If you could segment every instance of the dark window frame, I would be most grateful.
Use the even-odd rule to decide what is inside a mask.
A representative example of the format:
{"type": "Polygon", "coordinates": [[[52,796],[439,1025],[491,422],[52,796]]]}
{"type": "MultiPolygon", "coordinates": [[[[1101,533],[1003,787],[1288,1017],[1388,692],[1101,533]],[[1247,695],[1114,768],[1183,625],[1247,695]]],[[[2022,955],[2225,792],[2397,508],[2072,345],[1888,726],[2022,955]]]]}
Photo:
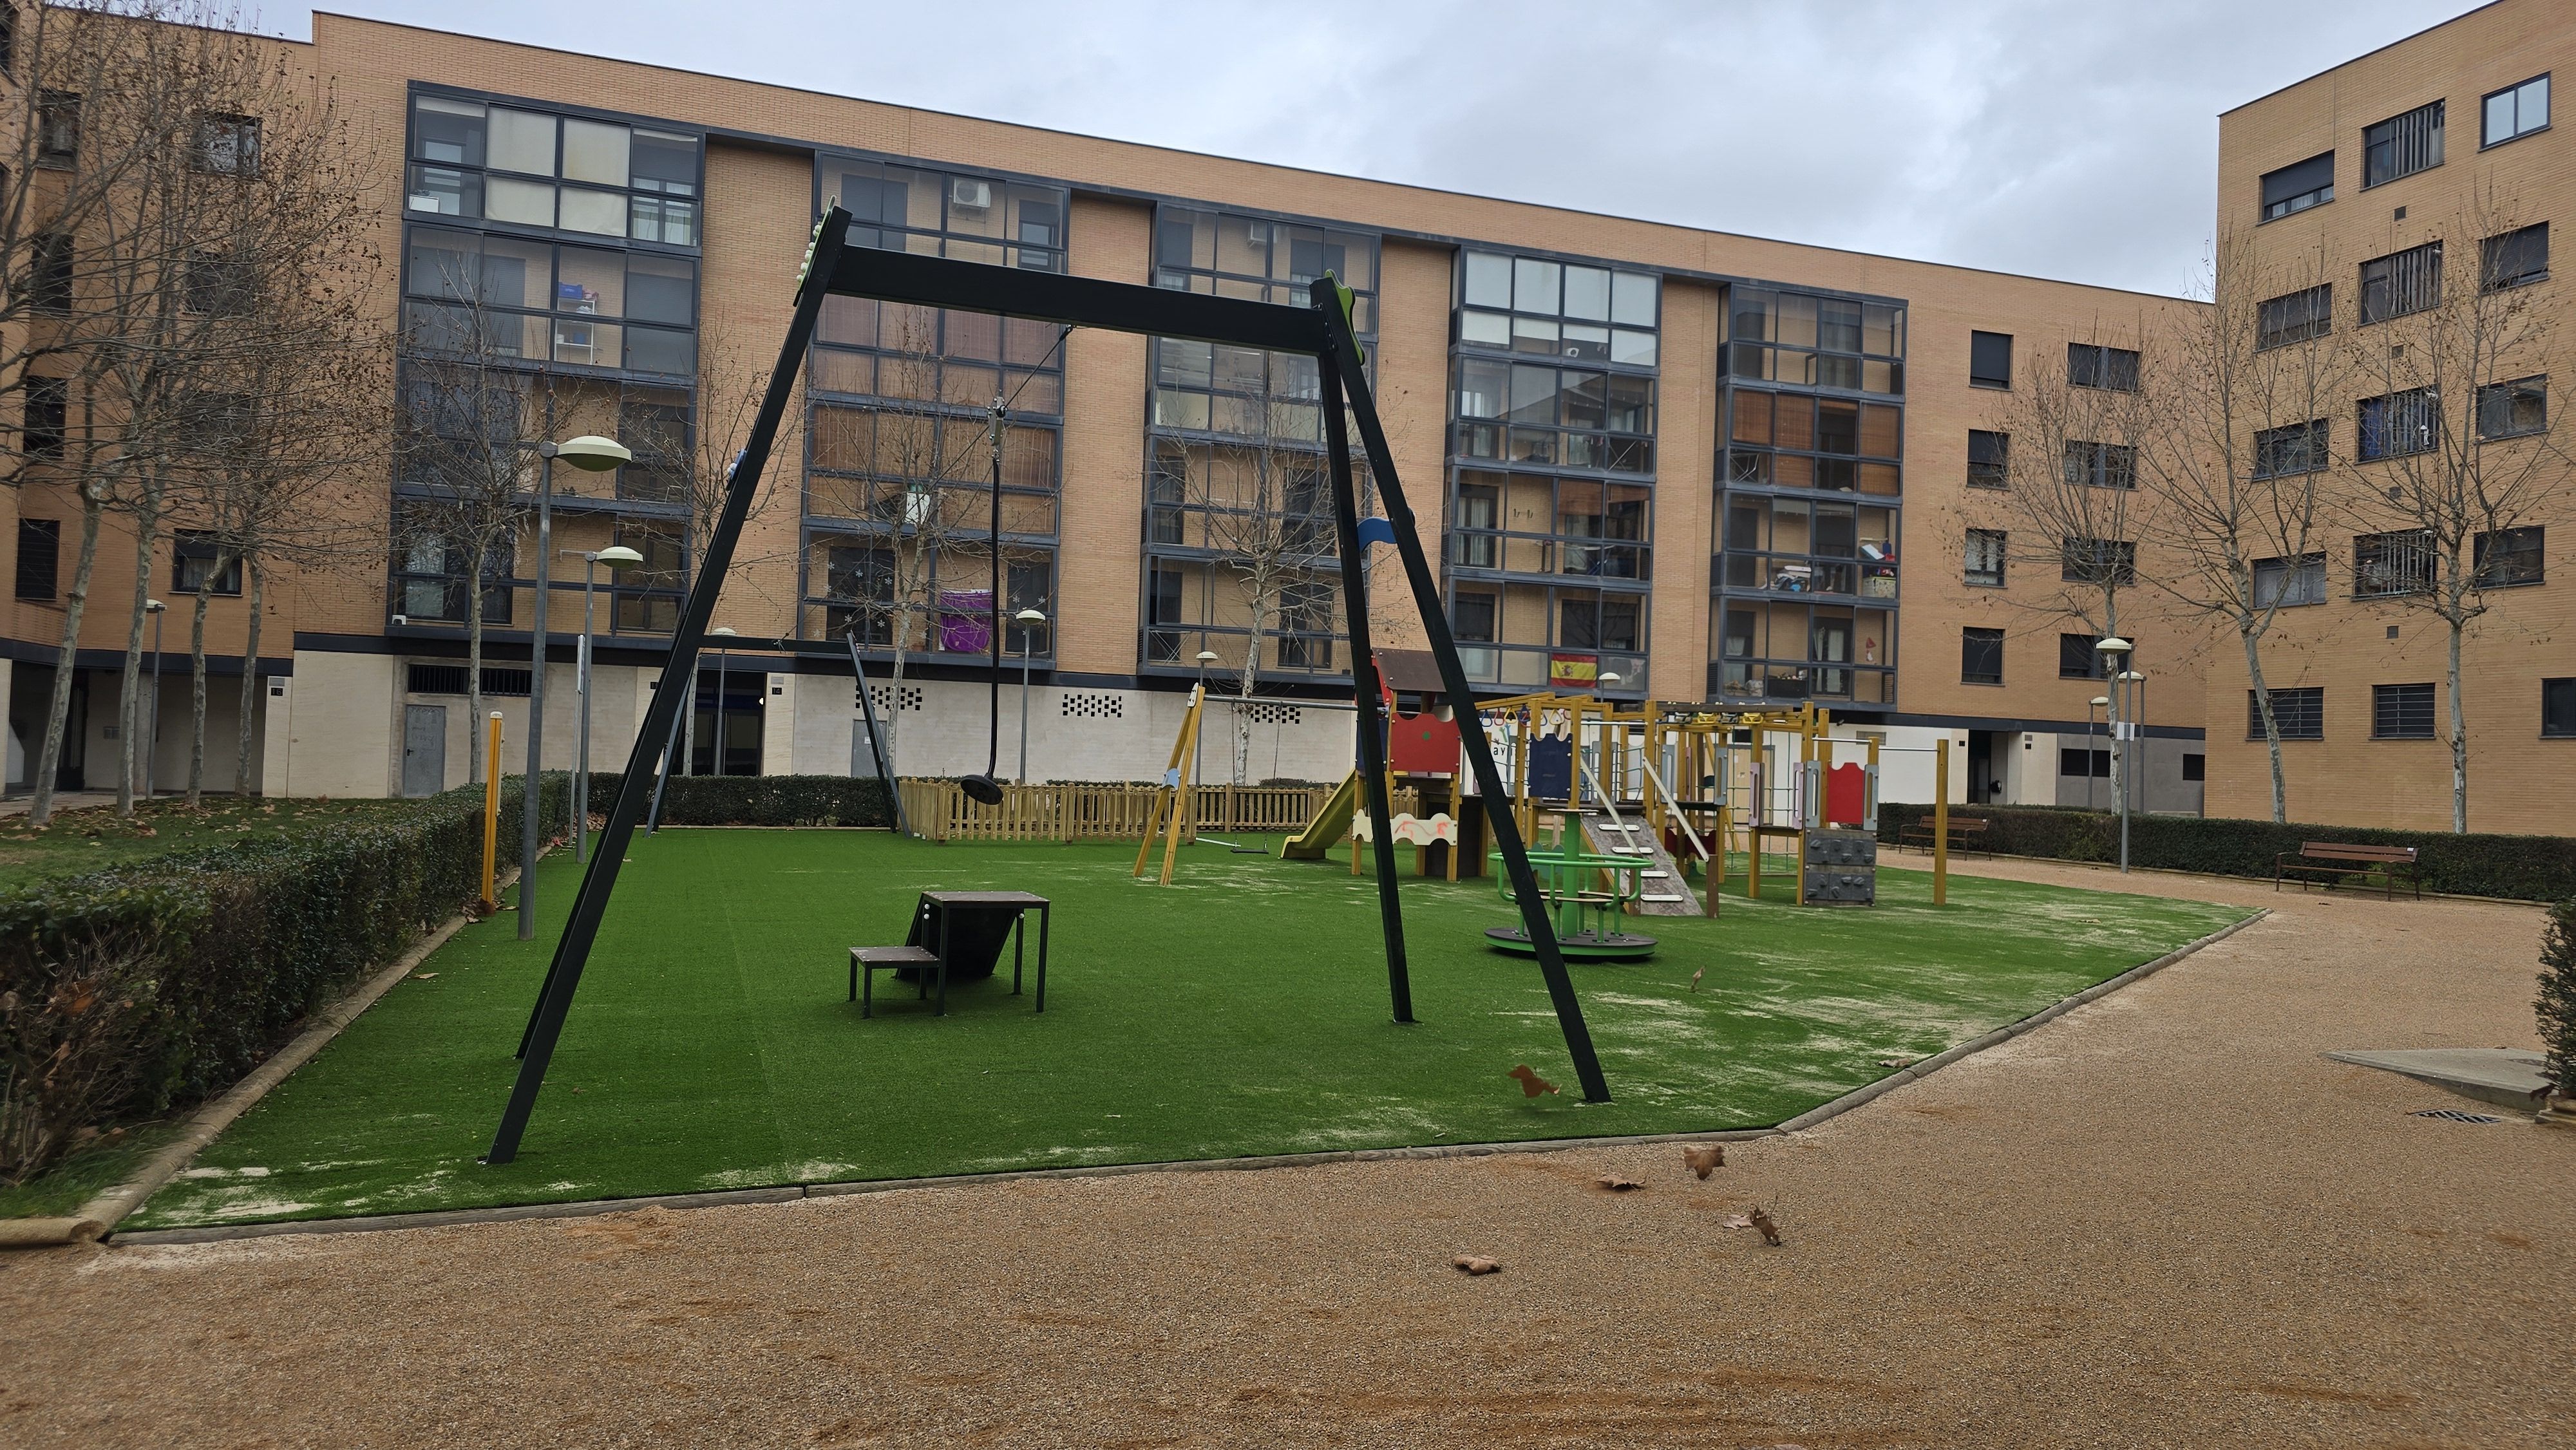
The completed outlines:
{"type": "MultiPolygon", "coordinates": [[[[2269,689],[2275,722],[2283,742],[2324,740],[2323,688],[2312,686],[2269,689]]],[[[2247,739],[2264,740],[2260,704],[2253,689],[2247,689],[2248,720],[2247,739]]]]}
{"type": "Polygon", "coordinates": [[[2518,525],[2474,534],[2472,542],[2474,577],[2478,589],[2525,587],[2545,583],[2545,525],[2518,525]]]}
{"type": "Polygon", "coordinates": [[[2322,418],[2257,431],[2254,437],[2253,479],[2291,477],[2324,470],[2330,462],[2330,420],[2322,418]]]}
{"type": "Polygon", "coordinates": [[[2541,221],[2481,239],[2481,289],[2488,292],[2501,291],[2549,280],[2549,222],[2541,221]]]}
{"type": "Polygon", "coordinates": [[[2359,400],[2356,412],[2356,458],[2360,461],[2379,461],[2429,452],[2437,446],[2441,422],[2437,390],[2427,386],[2359,400]]]}
{"type": "Polygon", "coordinates": [[[2258,306],[2256,349],[2263,351],[2330,335],[2333,329],[2332,302],[2333,284],[2326,282],[2262,301],[2258,306]]]}
{"type": "Polygon", "coordinates": [[[2133,490],[2137,487],[2136,446],[2087,440],[2069,440],[2065,445],[2064,465],[2066,481],[2070,486],[2133,490]]]}
{"type": "Polygon", "coordinates": [[[2409,529],[2354,536],[2354,570],[2352,596],[2357,599],[2398,597],[2430,591],[2436,572],[2435,542],[2429,529],[2409,529]]]}
{"type": "Polygon", "coordinates": [[[14,598],[21,601],[50,602],[59,598],[62,521],[54,518],[22,517],[17,522],[17,549],[14,565],[14,598]]]}
{"type": "Polygon", "coordinates": [[[1961,683],[1967,684],[2000,686],[2004,684],[2004,650],[2005,632],[2001,629],[1967,626],[1962,628],[1961,683]]]}
{"type": "Polygon", "coordinates": [[[2136,545],[2135,541],[2071,537],[2061,540],[2061,582],[2099,587],[2105,584],[2121,587],[2135,586],[2136,545]]]}
{"type": "Polygon", "coordinates": [[[31,375],[26,379],[22,402],[21,449],[29,459],[59,460],[64,456],[68,433],[70,378],[31,375]]]}
{"type": "Polygon", "coordinates": [[[2439,238],[2359,263],[2360,288],[2357,321],[2363,327],[2426,311],[2440,302],[2443,284],[2444,244],[2439,238]]]}
{"type": "Polygon", "coordinates": [[[81,128],[82,97],[77,93],[55,90],[40,91],[34,117],[37,134],[32,147],[35,166],[47,169],[71,169],[77,165],[81,128]]]}
{"type": "Polygon", "coordinates": [[[2285,218],[2333,202],[2335,153],[2331,150],[2264,173],[2258,179],[2259,221],[2265,223],[2285,218]],[[2311,183],[2295,193],[2287,189],[2302,182],[2311,183]]]}
{"type": "Polygon", "coordinates": [[[1995,529],[1968,528],[1965,533],[1963,545],[1963,579],[1968,588],[2007,588],[2008,566],[2008,531],[1995,529]],[[1986,543],[1991,566],[1980,570],[1978,544],[1986,543]]]}
{"type": "Polygon", "coordinates": [[[2068,381],[2071,386],[2100,390],[2135,393],[2140,390],[2140,351],[2103,344],[2070,342],[2068,346],[2068,381]]]}
{"type": "Polygon", "coordinates": [[[2327,556],[2324,551],[2312,551],[2295,557],[2282,556],[2255,560],[2251,572],[2254,608],[2295,608],[2328,603],[2327,556]],[[2272,573],[2271,590],[2278,598],[2266,598],[2266,568],[2272,573]]]}
{"type": "Polygon", "coordinates": [[[2363,129],[2363,191],[2441,166],[2444,162],[2445,100],[2437,99],[2363,129]]]}
{"type": "Polygon", "coordinates": [[[2437,738],[2438,687],[2430,682],[2373,685],[2372,690],[2372,720],[2370,738],[2374,740],[2432,740],[2437,738]]]}
{"type": "Polygon", "coordinates": [[[2012,388],[2012,355],[2014,339],[2012,334],[1972,330],[1970,336],[1969,380],[1970,386],[2006,390],[2012,388]],[[1990,368],[1991,353],[1998,342],[2001,348],[2002,364],[1999,375],[1990,368]]]}
{"type": "Polygon", "coordinates": [[[2480,386],[2476,399],[2476,422],[2480,441],[2499,441],[2536,435],[2548,431],[2546,373],[2480,386]],[[2527,402],[2531,404],[2537,420],[2518,425],[2514,418],[2525,410],[2516,405],[2527,402]]]}
{"type": "Polygon", "coordinates": [[[237,551],[223,558],[223,567],[218,571],[211,567],[224,552],[217,536],[208,531],[180,529],[173,532],[171,575],[171,589],[176,593],[193,595],[202,592],[218,597],[239,597],[243,591],[243,560],[237,551]]]}
{"type": "Polygon", "coordinates": [[[2001,430],[1969,429],[1968,434],[1968,464],[1966,485],[1973,488],[2006,489],[2009,485],[2010,434],[2001,430]]]}
{"type": "Polygon", "coordinates": [[[260,171],[261,120],[255,116],[210,112],[199,116],[191,161],[194,169],[204,174],[254,178],[260,171]]]}
{"type": "Polygon", "coordinates": [[[2548,109],[2551,103],[2551,72],[2542,73],[2483,95],[2480,101],[2481,151],[2507,144],[2526,136],[2550,130],[2548,109]],[[2516,112],[2512,127],[2503,135],[2495,135],[2489,125],[2493,103],[2500,97],[2511,97],[2516,112]],[[2542,117],[2536,124],[2524,126],[2520,115],[2524,92],[2535,84],[2540,87],[2540,106],[2542,117]]]}
{"type": "Polygon", "coordinates": [[[2576,677],[2542,678],[2542,717],[2540,733],[2543,738],[2576,738],[2576,677]]]}

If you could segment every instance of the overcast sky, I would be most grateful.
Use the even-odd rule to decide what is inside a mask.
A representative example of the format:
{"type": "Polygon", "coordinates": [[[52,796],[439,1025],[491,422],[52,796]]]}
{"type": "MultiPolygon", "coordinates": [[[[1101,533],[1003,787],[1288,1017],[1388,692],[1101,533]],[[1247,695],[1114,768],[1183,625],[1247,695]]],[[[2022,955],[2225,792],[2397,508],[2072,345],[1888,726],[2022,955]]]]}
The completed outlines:
{"type": "MultiPolygon", "coordinates": [[[[1743,233],[2159,292],[2190,288],[2210,229],[2218,112],[2473,8],[2472,0],[2169,0],[2115,6],[2092,0],[1817,0],[1531,3],[1527,0],[1308,0],[1294,4],[1062,0],[873,4],[858,0],[354,0],[336,8],[377,18],[1084,133],[1743,233]]],[[[607,99],[610,106],[651,113],[649,94],[607,99]]]]}

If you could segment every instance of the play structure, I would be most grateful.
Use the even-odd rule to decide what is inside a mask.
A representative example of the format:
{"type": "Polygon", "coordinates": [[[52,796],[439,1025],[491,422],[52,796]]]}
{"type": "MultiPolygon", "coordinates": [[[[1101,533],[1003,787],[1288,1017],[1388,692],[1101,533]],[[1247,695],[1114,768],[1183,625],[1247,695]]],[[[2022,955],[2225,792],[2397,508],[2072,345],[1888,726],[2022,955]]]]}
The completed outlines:
{"type": "Polygon", "coordinates": [[[1205,684],[1195,684],[1190,690],[1183,724],[1177,737],[1130,876],[1143,875],[1158,827],[1166,835],[1166,843],[1158,884],[1169,886],[1193,792],[1196,750],[1205,696],[1205,684]]]}
{"type": "MultiPolygon", "coordinates": [[[[1555,914],[1555,927],[1560,947],[1570,959],[1629,961],[1651,956],[1658,944],[1656,939],[1623,930],[1622,918],[1640,897],[1647,865],[1637,857],[1570,851],[1533,850],[1529,856],[1541,880],[1542,895],[1555,914]]],[[[1532,950],[1525,928],[1496,926],[1485,934],[1495,948],[1522,955],[1532,950]]],[[[1507,883],[1501,888],[1507,900],[1512,896],[1507,883]]]]}
{"type": "MultiPolygon", "coordinates": [[[[1717,914],[1720,895],[1740,860],[1746,895],[1760,897],[1766,875],[1790,874],[1802,905],[1866,905],[1875,902],[1880,741],[1834,736],[1829,712],[1809,702],[1794,709],[1737,710],[1552,692],[1479,700],[1472,706],[1521,839],[1553,843],[1552,858],[1598,857],[1637,863],[1626,891],[1601,873],[1581,891],[1615,896],[1618,911],[1644,915],[1717,914]]],[[[1475,837],[1484,815],[1467,797],[1479,793],[1458,714],[1438,685],[1405,651],[1386,651],[1379,672],[1388,685],[1386,737],[1390,787],[1415,793],[1433,838],[1455,849],[1420,853],[1418,871],[1450,878],[1482,874],[1489,853],[1475,837]],[[1398,690],[1418,694],[1416,710],[1406,714],[1398,690]]],[[[1319,859],[1339,840],[1363,835],[1353,815],[1362,779],[1355,771],[1282,851],[1291,859],[1319,859]]],[[[1552,910],[1571,883],[1546,892],[1552,910]]]]}
{"type": "MultiPolygon", "coordinates": [[[[1392,1014],[1397,1022],[1414,1021],[1398,884],[1390,780],[1363,553],[1373,540],[1393,545],[1446,700],[1474,698],[1373,395],[1352,314],[1355,295],[1328,271],[1309,288],[1311,305],[1300,307],[847,245],[850,213],[835,204],[825,207],[795,285],[794,305],[769,382],[727,478],[723,504],[704,542],[688,595],[673,629],[664,678],[691,679],[759,483],[791,405],[825,300],[834,295],[1083,327],[1313,358],[1335,527],[1344,619],[1354,664],[1359,790],[1371,827],[1392,1014]],[[1385,515],[1363,540],[1353,452],[1363,455],[1385,515]]],[[[596,851],[588,864],[523,1036],[519,1070],[484,1162],[503,1165],[515,1159],[625,858],[688,690],[653,691],[596,851]]],[[[1480,715],[1471,709],[1458,718],[1463,761],[1552,1005],[1585,1100],[1608,1101],[1610,1093],[1480,715]]],[[[984,771],[956,782],[965,795],[988,804],[1009,798],[994,776],[997,734],[984,771]]],[[[995,690],[999,690],[999,548],[989,607],[995,690]]]]}

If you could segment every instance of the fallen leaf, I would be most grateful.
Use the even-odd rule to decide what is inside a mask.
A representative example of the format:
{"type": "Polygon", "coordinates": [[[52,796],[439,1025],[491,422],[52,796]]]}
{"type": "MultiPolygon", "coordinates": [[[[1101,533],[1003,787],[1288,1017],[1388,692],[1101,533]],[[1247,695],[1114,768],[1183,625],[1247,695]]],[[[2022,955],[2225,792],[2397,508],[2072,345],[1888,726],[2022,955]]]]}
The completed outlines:
{"type": "Polygon", "coordinates": [[[1699,985],[1704,974],[1705,968],[1701,968],[1694,971],[1690,980],[1690,990],[1695,993],[1699,990],[1699,985]]]}
{"type": "Polygon", "coordinates": [[[1725,1166],[1724,1148],[1722,1144],[1683,1146],[1682,1154],[1686,1167],[1693,1171],[1701,1181],[1705,1181],[1716,1168],[1725,1166]]]}
{"type": "Polygon", "coordinates": [[[1452,1263],[1454,1267],[1472,1276],[1479,1276],[1499,1272],[1501,1266],[1498,1261],[1488,1257],[1465,1255],[1454,1256],[1452,1263]]]}
{"type": "Polygon", "coordinates": [[[1781,1246],[1783,1241],[1776,1224],[1764,1208],[1757,1207],[1752,1210],[1750,1217],[1751,1226],[1760,1231],[1769,1246],[1781,1246]]]}
{"type": "Polygon", "coordinates": [[[1644,1186],[1637,1181],[1613,1175],[1604,1175],[1595,1180],[1597,1186],[1613,1193],[1632,1191],[1644,1186]]]}
{"type": "Polygon", "coordinates": [[[1525,1064],[1515,1066],[1506,1076],[1520,1081],[1526,1098],[1534,1098],[1544,1093],[1556,1094],[1560,1090],[1553,1084],[1542,1078],[1525,1064]]]}
{"type": "Polygon", "coordinates": [[[1754,1226],[1752,1220],[1749,1216],[1741,1214],[1730,1214],[1720,1220],[1719,1227],[1728,1229],[1750,1228],[1754,1226]]]}
{"type": "Polygon", "coordinates": [[[426,980],[434,978],[439,974],[435,972],[421,972],[413,974],[413,980],[426,980]]]}
{"type": "Polygon", "coordinates": [[[1920,1059],[1901,1057],[1887,1057],[1878,1060],[1878,1066],[1893,1070],[1900,1070],[1911,1066],[1920,1059]]]}

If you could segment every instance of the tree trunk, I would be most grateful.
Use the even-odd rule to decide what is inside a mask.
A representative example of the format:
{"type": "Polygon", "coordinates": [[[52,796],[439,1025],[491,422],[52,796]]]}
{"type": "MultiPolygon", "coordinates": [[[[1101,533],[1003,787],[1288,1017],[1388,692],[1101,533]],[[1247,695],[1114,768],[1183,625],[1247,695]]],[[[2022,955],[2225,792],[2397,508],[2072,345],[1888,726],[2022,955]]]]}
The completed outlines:
{"type": "Polygon", "coordinates": [[[49,822],[67,725],[70,698],[75,680],[78,641],[96,560],[104,504],[84,491],[81,541],[71,585],[68,592],[45,735],[34,780],[29,816],[31,824],[41,827],[49,822]]]}
{"type": "Polygon", "coordinates": [[[1251,734],[1250,716],[1247,707],[1254,694],[1267,614],[1257,598],[1251,611],[1251,626],[1247,644],[1247,657],[1242,671],[1237,703],[1233,712],[1235,741],[1233,783],[1239,786],[1247,783],[1251,734]]]}
{"type": "Polygon", "coordinates": [[[468,737],[469,783],[481,783],[486,780],[485,769],[499,772],[499,762],[486,762],[484,758],[485,716],[482,671],[484,612],[480,556],[477,557],[468,584],[468,688],[469,706],[468,737]]]}
{"type": "Polygon", "coordinates": [[[2258,637],[2250,629],[2239,629],[2245,652],[2250,684],[2258,707],[2270,760],[2272,820],[2277,823],[2286,823],[2286,793],[2284,761],[2278,725],[2269,697],[2261,660],[2258,637]]]}
{"type": "Polygon", "coordinates": [[[264,573],[255,557],[245,557],[244,564],[249,577],[247,637],[244,650],[243,681],[237,724],[236,796],[247,798],[251,793],[251,760],[255,721],[256,700],[260,692],[258,673],[264,586],[264,573]]]}
{"type": "MultiPolygon", "coordinates": [[[[138,744],[136,738],[141,726],[142,648],[149,595],[152,553],[157,533],[157,508],[148,495],[137,512],[136,561],[131,613],[120,687],[119,705],[117,810],[121,818],[133,816],[138,744]]],[[[152,717],[157,724],[158,699],[152,702],[152,717]]]]}
{"type": "Polygon", "coordinates": [[[187,805],[193,810],[201,803],[206,733],[207,662],[204,641],[212,578],[220,576],[225,561],[219,549],[213,564],[213,573],[196,594],[191,623],[191,721],[190,758],[186,796],[187,805]]]}
{"type": "Polygon", "coordinates": [[[2453,832],[2464,835],[2468,829],[2468,743],[2462,695],[2462,656],[2464,621],[2454,619],[2449,622],[2447,670],[2453,782],[2453,832]]]}

